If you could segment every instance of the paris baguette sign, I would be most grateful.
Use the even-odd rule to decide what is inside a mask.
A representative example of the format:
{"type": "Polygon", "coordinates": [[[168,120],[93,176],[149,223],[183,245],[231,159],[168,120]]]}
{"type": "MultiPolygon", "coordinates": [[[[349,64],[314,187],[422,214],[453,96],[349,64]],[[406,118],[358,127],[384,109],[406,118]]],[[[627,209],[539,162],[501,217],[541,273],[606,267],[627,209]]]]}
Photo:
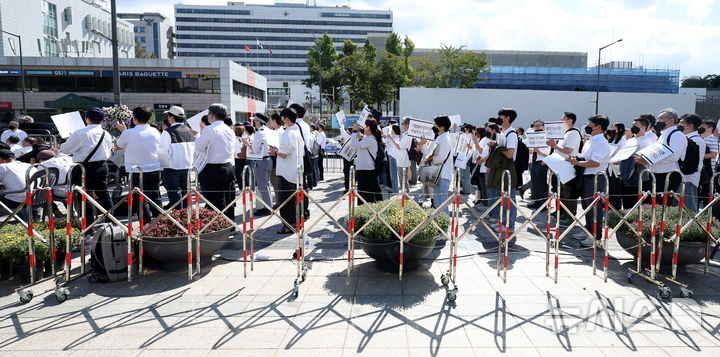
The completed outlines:
{"type": "MultiPolygon", "coordinates": [[[[182,78],[182,71],[119,71],[120,77],[127,78],[182,78]]],[[[113,73],[111,70],[102,70],[102,77],[112,77],[113,73]]]]}

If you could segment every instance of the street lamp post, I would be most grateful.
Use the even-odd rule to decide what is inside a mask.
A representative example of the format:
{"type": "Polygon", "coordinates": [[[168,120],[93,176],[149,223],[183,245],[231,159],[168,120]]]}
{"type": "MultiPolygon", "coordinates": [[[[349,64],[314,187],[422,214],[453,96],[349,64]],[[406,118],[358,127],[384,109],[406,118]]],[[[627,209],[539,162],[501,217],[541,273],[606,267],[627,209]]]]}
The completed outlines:
{"type": "Polygon", "coordinates": [[[601,51],[606,48],[616,43],[623,41],[623,39],[619,39],[607,45],[600,48],[599,47],[598,55],[597,70],[596,89],[595,114],[597,115],[599,111],[599,93],[600,75],[600,71],[601,51]]]}
{"type": "Polygon", "coordinates": [[[117,21],[116,0],[111,0],[111,24],[112,28],[111,32],[112,40],[113,70],[113,77],[114,97],[115,103],[118,107],[121,105],[120,92],[120,83],[118,51],[117,21]]]}
{"type": "Polygon", "coordinates": [[[26,109],[26,99],[25,94],[26,90],[25,85],[25,77],[23,61],[22,42],[20,35],[15,34],[2,30],[2,32],[11,36],[18,38],[19,49],[20,61],[21,83],[21,87],[22,93],[21,91],[22,101],[22,114],[25,115],[27,114],[26,109]]]}

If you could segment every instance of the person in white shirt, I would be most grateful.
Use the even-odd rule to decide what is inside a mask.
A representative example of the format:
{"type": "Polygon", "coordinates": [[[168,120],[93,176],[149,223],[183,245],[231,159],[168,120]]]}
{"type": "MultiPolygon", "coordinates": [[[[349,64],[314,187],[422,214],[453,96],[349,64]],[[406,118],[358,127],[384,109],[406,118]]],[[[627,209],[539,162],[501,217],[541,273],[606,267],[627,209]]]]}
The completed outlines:
{"type": "MultiPolygon", "coordinates": [[[[277,156],[276,174],[278,178],[277,203],[284,204],[280,209],[280,215],[290,226],[296,226],[298,217],[294,199],[288,200],[295,193],[299,179],[302,180],[299,176],[303,175],[303,159],[302,159],[304,143],[300,134],[299,129],[296,123],[297,113],[293,108],[285,108],[279,113],[286,127],[279,139],[279,147],[274,146],[270,146],[269,154],[277,156]]],[[[289,234],[293,231],[287,226],[283,226],[283,228],[276,233],[280,234],[289,234]]]]}
{"type": "Polygon", "coordinates": [[[25,137],[21,142],[21,147],[13,152],[15,154],[16,158],[19,158],[24,155],[30,153],[33,149],[33,147],[36,143],[36,139],[33,137],[25,137]]]}
{"type": "MultiPolygon", "coordinates": [[[[453,173],[453,160],[454,152],[448,132],[451,126],[451,122],[448,116],[444,115],[434,117],[434,126],[438,131],[438,135],[435,141],[435,147],[430,157],[425,160],[424,164],[442,165],[437,185],[433,189],[433,207],[438,208],[448,199],[448,194],[450,183],[453,173]]],[[[449,215],[449,205],[445,205],[444,212],[449,215]]]]}
{"type": "MultiPolygon", "coordinates": [[[[468,160],[466,166],[460,170],[461,180],[461,193],[469,195],[475,190],[470,183],[472,170],[474,166],[474,161],[468,160]]],[[[464,137],[467,147],[462,149],[463,150],[469,155],[473,155],[473,148],[471,144],[473,139],[473,135],[474,127],[470,124],[467,123],[462,126],[462,132],[458,136],[458,140],[460,140],[460,137],[464,137]]],[[[461,150],[461,148],[455,147],[456,150],[461,150]]]]}
{"type": "Polygon", "coordinates": [[[358,193],[367,203],[370,203],[382,200],[382,196],[379,185],[379,178],[376,174],[375,162],[378,152],[378,147],[382,140],[382,134],[378,122],[371,118],[365,120],[365,126],[361,135],[358,123],[353,126],[355,133],[350,140],[350,145],[357,150],[357,153],[354,162],[356,169],[356,178],[358,193]]]}
{"type": "Polygon", "coordinates": [[[162,181],[167,193],[168,203],[167,208],[180,201],[174,208],[181,209],[186,206],[186,200],[183,199],[187,192],[187,180],[188,170],[192,167],[195,148],[195,137],[188,126],[184,125],[185,115],[184,109],[178,106],[173,106],[166,112],[170,126],[161,133],[158,148],[158,155],[162,170],[162,181]]]}
{"type": "MultiPolygon", "coordinates": [[[[411,174],[410,169],[411,165],[408,152],[411,148],[413,138],[405,134],[404,136],[399,126],[393,125],[392,130],[394,135],[389,135],[388,154],[394,160],[396,168],[395,172],[391,171],[391,177],[393,185],[392,193],[398,193],[402,184],[406,186],[411,174]],[[405,176],[403,176],[405,170],[405,176]]],[[[403,126],[406,130],[409,125],[409,120],[408,123],[403,122],[403,126]]]]}
{"type": "Polygon", "coordinates": [[[5,142],[9,146],[9,150],[11,150],[14,154],[17,152],[21,152],[22,148],[19,137],[11,134],[5,142]]]}
{"type": "MultiPolygon", "coordinates": [[[[589,140],[584,146],[582,154],[584,161],[577,161],[577,157],[573,156],[568,156],[566,160],[576,166],[584,167],[584,173],[582,177],[581,203],[584,210],[591,205],[595,194],[595,174],[606,170],[610,159],[611,149],[609,144],[603,135],[609,124],[609,119],[604,115],[594,115],[589,118],[585,128],[586,133],[591,136],[589,140]]],[[[597,208],[597,217],[593,213],[593,209],[590,209],[585,215],[585,227],[589,232],[593,233],[593,222],[598,222],[595,239],[587,236],[584,231],[572,236],[576,239],[584,239],[579,243],[583,246],[588,247],[594,245],[596,240],[600,240],[602,235],[601,223],[604,216],[604,205],[598,203],[597,208]]],[[[606,182],[601,177],[597,181],[597,192],[604,192],[606,188],[606,182]]]]}
{"type": "Polygon", "coordinates": [[[656,131],[657,129],[655,125],[657,120],[655,116],[651,113],[644,113],[646,114],[641,114],[639,117],[647,120],[650,124],[650,130],[648,130],[645,134],[652,142],[656,142],[658,138],[656,131]]]}
{"type": "MultiPolygon", "coordinates": [[[[619,162],[620,176],[623,182],[623,192],[622,201],[624,207],[631,208],[637,201],[638,186],[641,184],[644,192],[651,188],[649,180],[650,178],[647,174],[642,178],[647,181],[640,183],[640,173],[647,168],[643,165],[639,165],[634,159],[634,156],[619,162]]],[[[637,144],[635,152],[639,151],[654,143],[647,133],[651,129],[651,125],[647,119],[642,117],[637,117],[633,122],[632,126],[626,130],[625,137],[628,143],[634,138],[637,144]]]]}
{"type": "MultiPolygon", "coordinates": [[[[677,127],[679,116],[675,110],[670,108],[662,110],[658,115],[655,126],[655,130],[660,130],[661,134],[656,143],[668,145],[672,152],[669,156],[648,167],[655,176],[656,182],[656,190],[658,194],[665,192],[665,184],[669,173],[674,170],[680,170],[678,161],[686,156],[687,140],[684,134],[677,127]]],[[[668,190],[679,192],[680,185],[682,181],[682,175],[676,173],[670,176],[668,190]]],[[[670,196],[668,199],[668,205],[676,205],[677,201],[670,196]]],[[[639,163],[644,165],[649,164],[642,158],[635,158],[639,163]]]]}
{"type": "MultiPolygon", "coordinates": [[[[311,153],[314,140],[312,136],[310,127],[303,119],[306,113],[306,109],[298,103],[293,103],[290,107],[296,111],[297,115],[296,123],[308,153],[311,153]]],[[[305,170],[307,172],[303,186],[308,190],[316,186],[316,181],[314,175],[314,168],[310,167],[306,167],[305,170]]],[[[308,164],[312,164],[312,159],[311,157],[308,164]]],[[[304,151],[302,155],[306,155],[304,151]]]]}
{"type": "MultiPolygon", "coordinates": [[[[262,158],[256,161],[254,169],[255,186],[260,193],[260,197],[265,204],[271,207],[273,206],[270,190],[270,175],[273,165],[272,160],[269,155],[269,146],[266,133],[271,129],[264,127],[268,122],[268,117],[261,113],[256,113],[252,120],[253,125],[256,130],[250,147],[248,149],[248,153],[252,152],[254,157],[262,158]]],[[[270,210],[260,203],[258,203],[259,210],[255,211],[254,215],[259,216],[265,216],[271,214],[270,210]]]]}
{"type": "Polygon", "coordinates": [[[53,168],[58,170],[58,176],[52,190],[54,196],[52,205],[53,207],[53,214],[57,217],[65,216],[59,211],[56,201],[65,201],[67,196],[67,176],[68,172],[73,165],[72,157],[61,153],[56,154],[53,150],[42,150],[36,155],[37,162],[48,168],[53,168]]]}
{"type": "MultiPolygon", "coordinates": [[[[0,149],[0,187],[0,201],[11,210],[13,210],[21,205],[25,203],[26,193],[22,190],[26,190],[26,172],[30,169],[29,177],[36,173],[36,169],[31,169],[31,164],[16,161],[13,153],[6,149],[0,149]],[[21,191],[13,193],[5,193],[12,191],[21,191]]],[[[26,209],[22,208],[18,213],[20,218],[27,220],[26,209]]],[[[0,213],[9,214],[10,212],[5,213],[0,210],[0,213]]]]}
{"type": "Polygon", "coordinates": [[[487,169],[485,162],[489,155],[489,149],[487,145],[488,141],[492,140],[492,133],[489,128],[489,123],[486,123],[484,127],[480,127],[476,128],[473,140],[473,144],[475,148],[473,157],[473,161],[476,166],[478,180],[477,181],[477,188],[479,192],[479,197],[477,197],[474,203],[476,204],[481,204],[484,206],[488,206],[487,181],[486,177],[487,169]]]}
{"type": "MultiPolygon", "coordinates": [[[[268,154],[272,160],[272,169],[270,175],[270,181],[272,186],[275,193],[275,200],[274,209],[279,203],[278,192],[277,163],[277,157],[270,149],[268,154]]],[[[275,141],[274,142],[279,146],[279,140],[281,136],[284,131],[283,125],[283,121],[278,112],[272,112],[270,120],[270,125],[273,129],[275,141]]]]}
{"type": "MultiPolygon", "coordinates": [[[[543,202],[548,198],[549,188],[547,178],[548,166],[541,160],[550,154],[550,148],[544,147],[542,148],[533,148],[529,149],[529,153],[531,161],[530,172],[531,179],[529,183],[531,187],[531,201],[527,206],[528,208],[535,209],[541,207],[543,202]]],[[[542,119],[538,119],[533,122],[532,126],[533,132],[544,132],[544,123],[542,119]]],[[[522,198],[522,188],[520,196],[522,198]]]]}
{"type": "MultiPolygon", "coordinates": [[[[718,139],[713,134],[717,125],[716,122],[709,120],[705,120],[697,132],[704,138],[706,145],[706,151],[703,157],[703,172],[707,173],[705,177],[709,174],[710,178],[714,172],[716,167],[715,162],[718,155],[718,139]]],[[[710,192],[710,180],[701,181],[698,191],[700,197],[705,197],[705,203],[707,203],[707,197],[713,196],[710,192]]]]}
{"type": "MultiPolygon", "coordinates": [[[[517,118],[517,112],[511,108],[503,108],[498,111],[498,117],[495,122],[500,126],[502,137],[504,144],[499,141],[495,142],[492,141],[488,142],[488,146],[501,145],[507,149],[501,152],[506,158],[515,161],[517,157],[517,152],[519,137],[517,133],[511,125],[513,121],[517,118]]],[[[510,212],[507,223],[510,231],[514,231],[514,229],[517,213],[517,208],[511,204],[510,207],[510,212]]],[[[491,214],[491,218],[495,219],[499,219],[500,206],[498,205],[491,214]]],[[[517,187],[511,187],[510,192],[510,198],[516,201],[517,187]]],[[[492,193],[488,192],[488,195],[495,197],[500,196],[499,190],[489,189],[492,193]]],[[[519,177],[518,182],[523,181],[519,177]]]]}
{"type": "Polygon", "coordinates": [[[8,125],[8,129],[3,131],[0,135],[0,142],[7,142],[7,139],[11,136],[17,136],[20,143],[27,137],[27,133],[24,131],[19,129],[19,123],[16,121],[11,121],[8,125]]]}
{"type": "MultiPolygon", "coordinates": [[[[63,154],[71,156],[74,163],[82,164],[85,169],[85,187],[88,194],[96,198],[97,202],[106,210],[112,208],[113,204],[111,197],[108,191],[108,167],[107,160],[111,157],[113,145],[112,135],[103,129],[100,125],[106,114],[102,109],[94,107],[88,109],[85,114],[86,127],[79,129],[70,135],[65,142],[60,146],[60,150],[63,154]]],[[[82,179],[82,170],[78,167],[72,170],[71,179],[73,185],[81,185],[82,179]]],[[[93,205],[88,204],[85,209],[90,222],[94,221],[95,215],[95,209],[93,205]]],[[[77,193],[74,197],[76,211],[79,212],[81,196],[77,193]]]]}
{"type": "Polygon", "coordinates": [[[324,181],[324,159],[325,155],[324,150],[327,143],[327,137],[324,131],[325,128],[323,123],[317,123],[317,132],[316,130],[317,141],[320,146],[320,150],[318,164],[318,168],[316,171],[318,174],[318,181],[324,181]]]}
{"type": "MultiPolygon", "coordinates": [[[[202,134],[195,142],[196,151],[208,153],[206,164],[198,177],[203,196],[218,209],[222,210],[232,203],[235,197],[234,190],[235,177],[232,163],[236,139],[235,134],[231,128],[224,123],[227,113],[227,107],[219,102],[209,105],[208,112],[208,121],[210,125],[204,128],[202,134]]],[[[229,219],[234,221],[235,215],[235,205],[233,204],[225,210],[225,214],[229,219]]]]}
{"type": "MultiPolygon", "coordinates": [[[[609,182],[610,204],[612,204],[615,209],[623,209],[623,202],[622,197],[624,190],[620,172],[619,163],[610,162],[607,171],[609,182]]],[[[612,134],[609,142],[611,146],[611,158],[619,150],[625,146],[627,140],[625,136],[625,125],[622,123],[615,123],[607,132],[612,134]]],[[[624,207],[626,210],[632,207],[624,207]]]]}
{"type": "Polygon", "coordinates": [[[684,202],[686,207],[695,213],[698,209],[698,188],[700,184],[700,178],[703,167],[703,157],[705,153],[706,145],[705,140],[698,134],[697,130],[702,123],[702,119],[698,116],[694,114],[684,114],[680,120],[680,125],[684,128],[683,132],[687,138],[692,140],[699,146],[699,159],[697,171],[688,175],[684,175],[685,187],[685,195],[684,202]]]}
{"type": "MultiPolygon", "coordinates": [[[[579,156],[583,142],[583,136],[579,129],[574,127],[577,117],[575,113],[565,111],[561,119],[564,124],[564,139],[558,142],[554,140],[549,140],[548,145],[556,151],[560,155],[564,157],[573,156],[579,156]]],[[[562,203],[566,206],[567,210],[561,210],[561,219],[565,224],[569,224],[572,220],[571,215],[575,217],[577,210],[577,200],[580,194],[576,187],[576,182],[574,177],[573,179],[564,184],[560,184],[560,195],[562,203]]]]}
{"type": "MultiPolygon", "coordinates": [[[[152,119],[152,111],[146,106],[137,106],[132,111],[132,121],[135,127],[128,129],[121,123],[119,127],[122,132],[115,145],[115,150],[124,150],[124,160],[126,172],[130,173],[134,187],[139,187],[145,195],[157,205],[162,207],[162,202],[160,190],[160,176],[161,170],[158,152],[160,133],[154,128],[146,124],[152,119]],[[140,169],[143,173],[142,185],[140,185],[140,169]]],[[[143,212],[143,219],[148,221],[159,213],[153,206],[152,210],[146,199],[143,203],[143,208],[139,207],[138,196],[133,196],[133,211],[138,213],[141,208],[143,212]]]]}

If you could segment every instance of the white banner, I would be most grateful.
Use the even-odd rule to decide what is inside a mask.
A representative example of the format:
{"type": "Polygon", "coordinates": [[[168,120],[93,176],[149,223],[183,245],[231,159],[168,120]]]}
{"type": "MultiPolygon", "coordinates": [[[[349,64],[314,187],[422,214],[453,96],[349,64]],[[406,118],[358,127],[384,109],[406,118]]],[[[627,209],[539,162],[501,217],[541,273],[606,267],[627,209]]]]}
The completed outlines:
{"type": "Polygon", "coordinates": [[[564,126],[564,122],[560,121],[561,122],[548,122],[544,124],[545,133],[546,139],[564,139],[564,133],[565,131],[564,126]]]}
{"type": "Polygon", "coordinates": [[[669,156],[673,154],[673,150],[665,144],[660,142],[656,142],[637,152],[637,155],[639,155],[643,158],[650,164],[654,164],[669,156]]]}
{"type": "Polygon", "coordinates": [[[67,138],[74,132],[85,127],[86,126],[81,117],[79,111],[73,112],[50,116],[52,120],[55,124],[60,136],[63,138],[67,138]]]}
{"type": "Polygon", "coordinates": [[[618,150],[614,154],[611,158],[609,162],[619,162],[627,159],[633,156],[633,155],[637,150],[638,144],[636,138],[632,138],[626,141],[626,145],[622,148],[618,150]]]}
{"type": "Polygon", "coordinates": [[[432,129],[434,124],[432,122],[416,119],[410,119],[408,127],[407,135],[416,138],[420,139],[424,137],[429,141],[434,140],[434,133],[432,129]]]}
{"type": "Polygon", "coordinates": [[[543,148],[547,147],[546,141],[547,141],[546,137],[546,133],[541,131],[542,132],[526,132],[526,137],[524,141],[525,145],[529,148],[543,148]]]}

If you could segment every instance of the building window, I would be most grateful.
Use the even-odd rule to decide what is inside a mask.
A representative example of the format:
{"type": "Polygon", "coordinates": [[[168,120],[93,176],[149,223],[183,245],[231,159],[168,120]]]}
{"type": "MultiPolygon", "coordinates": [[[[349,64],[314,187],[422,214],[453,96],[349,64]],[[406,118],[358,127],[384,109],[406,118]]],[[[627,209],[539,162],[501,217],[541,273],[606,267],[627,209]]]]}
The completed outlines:
{"type": "Polygon", "coordinates": [[[181,8],[176,9],[176,13],[181,14],[179,13],[200,14],[223,14],[244,15],[250,15],[250,10],[232,10],[210,9],[203,9],[181,8]]]}
{"type": "Polygon", "coordinates": [[[56,5],[43,0],[42,12],[43,14],[43,26],[45,55],[49,57],[55,57],[59,56],[58,36],[57,13],[56,5]]]}
{"type": "Polygon", "coordinates": [[[153,27],[154,55],[159,58],[161,57],[159,49],[159,36],[158,23],[153,23],[153,27]]]}
{"type": "Polygon", "coordinates": [[[134,32],[139,33],[144,33],[145,31],[145,27],[134,27],[134,32]]]}
{"type": "Polygon", "coordinates": [[[146,38],[144,37],[137,37],[138,41],[143,43],[146,42],[146,38]]]}

